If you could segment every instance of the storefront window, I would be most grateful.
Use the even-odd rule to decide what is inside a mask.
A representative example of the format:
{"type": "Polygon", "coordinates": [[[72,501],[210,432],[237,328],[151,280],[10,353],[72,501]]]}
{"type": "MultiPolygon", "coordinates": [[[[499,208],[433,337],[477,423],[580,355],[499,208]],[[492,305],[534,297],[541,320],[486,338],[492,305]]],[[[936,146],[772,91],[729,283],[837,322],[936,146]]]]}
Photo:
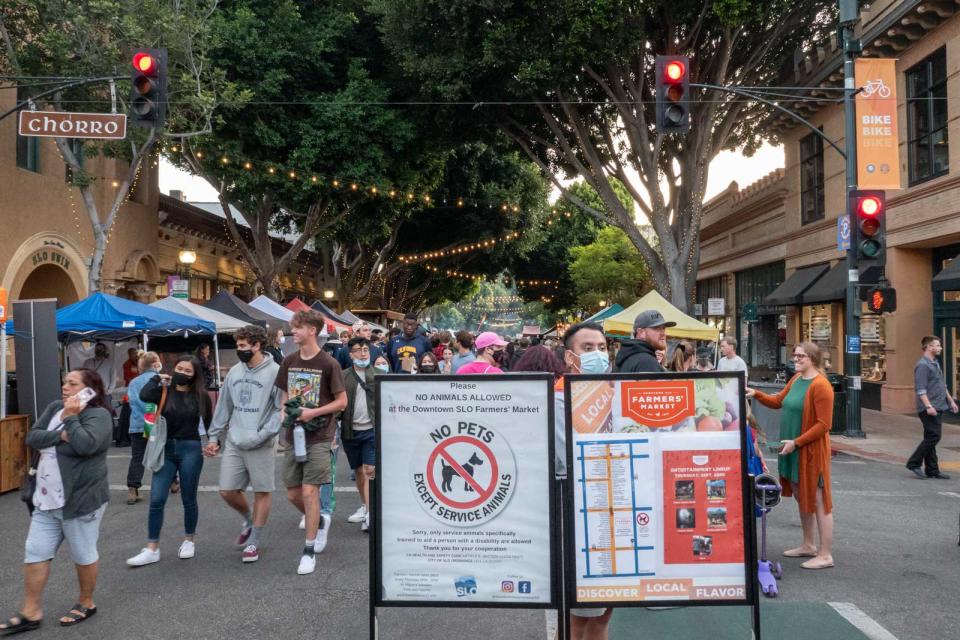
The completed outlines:
{"type": "Polygon", "coordinates": [[[785,267],[782,261],[741,271],[736,274],[735,312],[737,316],[736,330],[740,354],[750,367],[751,377],[760,380],[774,377],[777,371],[785,365],[786,320],[784,308],[762,304],[763,300],[784,281],[785,267]]]}
{"type": "Polygon", "coordinates": [[[885,339],[884,320],[882,316],[865,316],[860,318],[861,350],[861,372],[864,380],[871,382],[882,382],[886,380],[885,339]]]}
{"type": "Polygon", "coordinates": [[[835,305],[829,303],[825,304],[803,306],[801,320],[801,336],[803,341],[813,342],[820,348],[822,356],[822,367],[826,370],[833,370],[838,357],[837,350],[833,343],[833,334],[832,319],[835,305]]]}

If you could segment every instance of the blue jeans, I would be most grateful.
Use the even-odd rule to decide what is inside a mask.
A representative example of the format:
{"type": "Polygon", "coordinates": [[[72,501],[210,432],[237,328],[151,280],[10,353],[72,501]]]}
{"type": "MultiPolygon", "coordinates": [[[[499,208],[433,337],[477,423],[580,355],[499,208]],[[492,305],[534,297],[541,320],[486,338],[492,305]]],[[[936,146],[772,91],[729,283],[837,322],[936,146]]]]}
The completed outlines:
{"type": "Polygon", "coordinates": [[[184,510],[184,527],[186,537],[195,535],[198,519],[198,511],[197,494],[200,475],[203,465],[202,449],[200,440],[178,439],[171,439],[166,442],[163,468],[152,477],[148,525],[148,542],[158,542],[163,523],[165,505],[169,495],[170,487],[179,472],[181,497],[184,510]]]}

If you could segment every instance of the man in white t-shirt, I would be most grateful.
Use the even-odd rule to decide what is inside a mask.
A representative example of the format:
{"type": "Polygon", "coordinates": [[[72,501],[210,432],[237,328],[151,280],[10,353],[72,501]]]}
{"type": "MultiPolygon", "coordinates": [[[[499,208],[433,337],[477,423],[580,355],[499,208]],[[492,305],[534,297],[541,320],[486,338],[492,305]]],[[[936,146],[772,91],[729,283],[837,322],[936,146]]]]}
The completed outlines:
{"type": "Polygon", "coordinates": [[[747,377],[748,369],[744,360],[736,354],[737,342],[734,337],[726,336],[720,340],[720,349],[723,356],[719,361],[717,368],[718,371],[743,371],[747,377]]]}

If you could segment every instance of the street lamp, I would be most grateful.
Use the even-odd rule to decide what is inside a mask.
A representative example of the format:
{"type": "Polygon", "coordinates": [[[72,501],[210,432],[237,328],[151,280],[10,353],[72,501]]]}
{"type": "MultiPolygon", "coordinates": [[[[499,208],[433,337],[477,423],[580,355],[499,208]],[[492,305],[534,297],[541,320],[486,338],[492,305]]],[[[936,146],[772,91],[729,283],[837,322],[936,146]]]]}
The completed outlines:
{"type": "Polygon", "coordinates": [[[324,299],[330,300],[334,298],[336,293],[332,290],[326,289],[328,290],[324,290],[323,295],[324,299]]]}
{"type": "Polygon", "coordinates": [[[183,247],[178,254],[178,261],[181,266],[181,275],[185,278],[189,278],[192,264],[196,263],[197,256],[195,251],[183,247]]]}

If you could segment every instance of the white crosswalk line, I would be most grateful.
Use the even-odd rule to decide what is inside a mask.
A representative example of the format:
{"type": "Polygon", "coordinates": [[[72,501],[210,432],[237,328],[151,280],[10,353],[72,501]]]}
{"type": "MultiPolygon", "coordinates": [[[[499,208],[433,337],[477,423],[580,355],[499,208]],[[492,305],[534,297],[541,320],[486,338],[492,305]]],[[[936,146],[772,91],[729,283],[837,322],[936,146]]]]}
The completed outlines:
{"type": "Polygon", "coordinates": [[[849,622],[864,634],[869,640],[898,640],[895,636],[887,630],[876,621],[852,603],[836,602],[827,603],[849,622]]]}

